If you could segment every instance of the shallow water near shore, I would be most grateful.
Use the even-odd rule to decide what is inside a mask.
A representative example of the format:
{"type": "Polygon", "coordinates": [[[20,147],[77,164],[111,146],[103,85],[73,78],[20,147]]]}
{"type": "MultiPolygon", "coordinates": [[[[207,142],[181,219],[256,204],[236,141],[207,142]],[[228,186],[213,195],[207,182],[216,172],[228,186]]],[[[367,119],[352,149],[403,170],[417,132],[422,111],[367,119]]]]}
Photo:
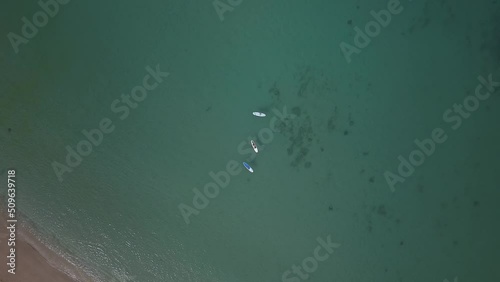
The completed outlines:
{"type": "MultiPolygon", "coordinates": [[[[499,131],[492,128],[500,113],[498,91],[490,95],[455,131],[443,117],[445,111],[474,93],[479,76],[500,78],[496,14],[500,9],[497,3],[474,4],[474,10],[465,2],[401,1],[402,11],[348,62],[338,45],[343,41],[354,46],[355,30],[374,19],[369,11],[386,9],[388,1],[360,1],[344,4],[324,0],[300,3],[281,1],[244,1],[221,20],[211,2],[162,1],[105,3],[94,1],[70,1],[15,54],[7,38],[0,43],[2,78],[0,85],[0,178],[5,179],[7,169],[16,169],[18,184],[16,199],[31,231],[52,249],[99,281],[283,281],[285,271],[290,270],[289,279],[300,276],[291,269],[313,255],[319,239],[329,237],[340,245],[308,276],[309,281],[440,281],[457,277],[462,281],[495,280],[500,274],[494,263],[498,258],[498,229],[493,223],[498,195],[497,165],[491,156],[498,155],[499,131]],[[406,159],[416,147],[413,140],[431,138],[434,128],[442,128],[449,138],[392,191],[383,175],[387,171],[397,173],[400,154],[406,159]],[[81,130],[112,128],[88,154],[69,160],[79,164],[57,178],[53,164],[67,165],[67,146],[76,151],[81,140],[88,140],[81,130]],[[239,164],[240,173],[230,176],[228,186],[219,188],[218,196],[199,201],[200,210],[193,201],[195,188],[203,192],[207,184],[215,181],[208,174],[226,170],[232,159],[239,164]],[[120,100],[146,81],[153,86],[142,100],[132,105],[120,100]],[[197,209],[186,225],[186,215],[179,210],[180,203],[197,209]],[[248,139],[256,140],[261,152],[249,162],[252,150],[248,139]],[[170,73],[156,79],[148,68],[170,73]],[[247,160],[255,171],[251,175],[240,164],[247,160]],[[252,116],[253,110],[267,113],[266,119],[252,116]],[[294,117],[281,120],[274,110],[294,117]]],[[[15,3],[1,14],[0,34],[20,33],[23,15],[29,18],[41,8],[34,3],[15,3]]],[[[6,196],[3,183],[0,195],[6,196]]]]}

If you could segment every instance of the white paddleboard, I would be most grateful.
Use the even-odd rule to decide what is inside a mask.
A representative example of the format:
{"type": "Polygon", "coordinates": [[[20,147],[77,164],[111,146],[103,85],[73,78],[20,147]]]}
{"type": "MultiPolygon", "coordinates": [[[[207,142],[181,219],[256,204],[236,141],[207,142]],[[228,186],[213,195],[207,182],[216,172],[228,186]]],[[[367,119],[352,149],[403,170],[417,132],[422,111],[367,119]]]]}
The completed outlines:
{"type": "Polygon", "coordinates": [[[256,144],[252,139],[250,142],[253,149],[256,153],[258,153],[258,149],[256,144]]]}

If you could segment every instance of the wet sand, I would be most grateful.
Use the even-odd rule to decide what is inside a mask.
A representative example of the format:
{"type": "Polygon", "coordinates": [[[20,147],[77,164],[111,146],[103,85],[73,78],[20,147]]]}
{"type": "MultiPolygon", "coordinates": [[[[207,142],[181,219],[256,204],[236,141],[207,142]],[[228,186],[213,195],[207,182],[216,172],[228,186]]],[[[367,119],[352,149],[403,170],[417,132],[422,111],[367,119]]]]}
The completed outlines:
{"type": "MultiPolygon", "coordinates": [[[[8,244],[9,233],[7,227],[7,218],[3,212],[0,216],[1,220],[0,227],[0,252],[1,256],[0,263],[0,282],[24,282],[28,281],[33,282],[72,282],[77,280],[73,279],[63,272],[52,266],[49,262],[56,263],[60,262],[62,267],[66,268],[68,263],[64,258],[60,257],[41,243],[28,233],[22,230],[16,230],[16,239],[15,243],[16,253],[16,259],[15,274],[8,273],[7,258],[9,248],[8,244]]],[[[77,270],[72,268],[72,272],[77,270]]]]}

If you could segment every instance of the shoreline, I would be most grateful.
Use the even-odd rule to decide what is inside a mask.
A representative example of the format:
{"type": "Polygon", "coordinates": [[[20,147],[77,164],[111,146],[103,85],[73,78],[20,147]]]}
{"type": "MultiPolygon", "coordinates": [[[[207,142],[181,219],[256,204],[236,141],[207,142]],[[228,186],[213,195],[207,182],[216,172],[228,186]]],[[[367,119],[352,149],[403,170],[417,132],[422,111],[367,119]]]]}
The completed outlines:
{"type": "Polygon", "coordinates": [[[16,260],[15,274],[9,273],[7,264],[8,260],[9,248],[7,239],[9,235],[7,227],[7,216],[5,212],[4,205],[0,205],[0,239],[0,252],[1,256],[0,265],[0,282],[22,282],[26,281],[35,282],[69,282],[92,281],[94,280],[74,265],[63,256],[54,251],[48,246],[38,239],[29,227],[29,220],[24,220],[24,216],[18,214],[18,221],[16,225],[15,250],[16,260]]]}

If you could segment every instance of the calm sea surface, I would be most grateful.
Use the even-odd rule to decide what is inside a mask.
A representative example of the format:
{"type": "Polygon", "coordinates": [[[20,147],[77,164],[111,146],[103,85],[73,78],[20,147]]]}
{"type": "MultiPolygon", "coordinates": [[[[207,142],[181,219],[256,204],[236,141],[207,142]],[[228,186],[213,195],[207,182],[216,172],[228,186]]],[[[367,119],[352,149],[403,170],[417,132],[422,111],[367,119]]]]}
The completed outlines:
{"type": "Polygon", "coordinates": [[[230,282],[285,281],[454,281],[496,281],[500,279],[498,209],[499,93],[483,79],[500,81],[500,5],[494,1],[401,1],[399,5],[392,1],[261,1],[220,1],[221,17],[211,1],[150,1],[75,1],[46,8],[54,15],[36,31],[23,27],[22,17],[33,23],[33,15],[42,9],[36,1],[8,1],[0,11],[0,153],[1,195],[5,197],[6,169],[16,168],[18,181],[17,202],[28,226],[49,245],[101,281],[226,281],[230,282]],[[247,141],[255,139],[261,151],[255,158],[247,141]],[[240,166],[246,160],[254,169],[253,175],[240,166]],[[219,184],[209,174],[229,170],[234,174],[219,173],[219,184]],[[263,111],[268,117],[254,118],[252,111],[263,111]],[[384,26],[371,23],[377,16],[384,26]]]}

